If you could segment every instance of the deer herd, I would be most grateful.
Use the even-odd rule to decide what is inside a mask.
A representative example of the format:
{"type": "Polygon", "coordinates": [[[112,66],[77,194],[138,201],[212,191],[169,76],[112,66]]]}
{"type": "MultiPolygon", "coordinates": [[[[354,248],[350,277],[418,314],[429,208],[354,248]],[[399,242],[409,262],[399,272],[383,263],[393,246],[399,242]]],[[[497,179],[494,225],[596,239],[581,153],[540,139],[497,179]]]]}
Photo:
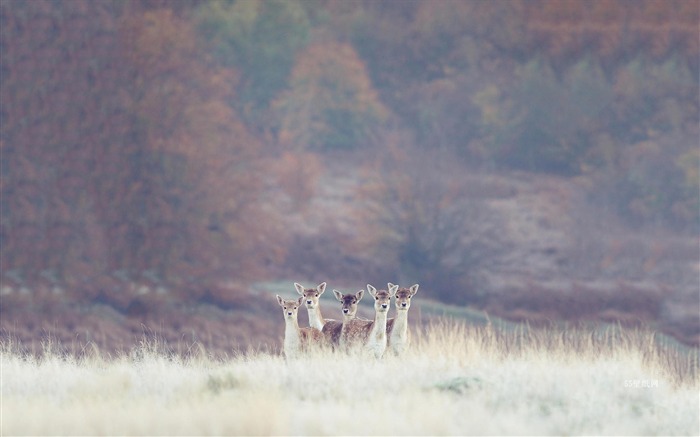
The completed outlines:
{"type": "Polygon", "coordinates": [[[342,311],[342,320],[325,319],[321,312],[319,299],[326,289],[326,283],[324,282],[313,288],[305,288],[296,282],[294,286],[300,296],[298,299],[286,300],[277,295],[278,304],[283,308],[285,327],[283,350],[286,358],[294,358],[300,356],[313,347],[329,347],[346,351],[359,349],[380,359],[386,351],[399,355],[407,350],[410,340],[408,325],[408,312],[412,298],[418,291],[418,283],[406,289],[388,282],[388,290],[378,290],[368,283],[367,291],[374,298],[375,320],[368,320],[356,317],[358,304],[364,296],[365,290],[360,290],[356,293],[344,294],[337,290],[333,290],[336,299],[340,302],[342,311]],[[299,327],[297,314],[303,304],[308,311],[309,327],[299,327]],[[395,318],[388,318],[392,296],[395,300],[396,314],[395,318]]]}

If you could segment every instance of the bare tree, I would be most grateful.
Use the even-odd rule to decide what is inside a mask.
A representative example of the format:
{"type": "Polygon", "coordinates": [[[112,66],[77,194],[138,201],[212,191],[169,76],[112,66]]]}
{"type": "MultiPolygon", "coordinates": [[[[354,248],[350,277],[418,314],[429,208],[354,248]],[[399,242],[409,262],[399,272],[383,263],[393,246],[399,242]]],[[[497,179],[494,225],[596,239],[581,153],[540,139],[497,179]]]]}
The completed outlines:
{"type": "Polygon", "coordinates": [[[457,162],[458,158],[446,151],[428,151],[419,148],[390,146],[387,153],[376,160],[377,164],[374,170],[366,176],[362,188],[365,201],[363,208],[367,226],[366,245],[370,246],[379,261],[392,264],[400,283],[420,283],[441,298],[452,301],[473,300],[479,293],[479,285],[485,272],[493,265],[500,247],[497,218],[489,209],[477,183],[466,173],[465,166],[457,162]]]}

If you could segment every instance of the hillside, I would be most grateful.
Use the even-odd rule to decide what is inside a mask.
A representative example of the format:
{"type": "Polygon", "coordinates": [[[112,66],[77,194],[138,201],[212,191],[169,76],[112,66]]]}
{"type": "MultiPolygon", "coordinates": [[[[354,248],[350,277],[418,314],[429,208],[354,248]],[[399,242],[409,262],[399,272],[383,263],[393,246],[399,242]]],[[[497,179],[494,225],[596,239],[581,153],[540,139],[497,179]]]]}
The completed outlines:
{"type": "MultiPolygon", "coordinates": [[[[286,263],[288,276],[308,277],[310,282],[328,280],[333,287],[337,280],[350,289],[364,287],[365,282],[380,284],[393,281],[403,284],[419,282],[423,296],[469,306],[511,320],[532,322],[598,320],[629,325],[650,324],[688,344],[700,345],[700,317],[697,312],[699,303],[700,245],[691,235],[658,227],[634,228],[624,223],[614,213],[591,200],[591,178],[584,176],[571,178],[525,173],[486,172],[471,169],[463,174],[450,174],[450,180],[467,187],[460,202],[479,206],[478,221],[467,222],[473,217],[465,215],[452,231],[454,236],[462,232],[475,235],[472,239],[489,239],[488,244],[474,245],[474,267],[468,270],[470,289],[444,296],[434,287],[443,285],[438,279],[415,276],[410,272],[394,270],[373,251],[354,250],[353,239],[361,239],[366,226],[361,173],[368,163],[351,164],[345,158],[327,162],[326,170],[317,187],[316,196],[310,204],[286,222],[296,244],[286,263]],[[334,239],[346,244],[332,243],[334,239]]],[[[423,175],[417,172],[415,179],[420,180],[423,175]]]]}
{"type": "MultiPolygon", "coordinates": [[[[472,171],[452,178],[470,187],[463,201],[480,205],[479,222],[469,222],[466,231],[493,238],[474,269],[469,270],[471,289],[455,294],[461,300],[439,303],[446,299],[426,280],[395,270],[371,251],[355,250],[367,220],[363,216],[362,179],[357,177],[370,164],[343,159],[328,160],[314,190],[313,201],[288,216],[286,230],[294,248],[284,261],[268,267],[279,279],[257,283],[250,287],[228,283],[159,291],[154,285],[124,286],[114,294],[98,294],[96,300],[73,304],[70,291],[36,293],[4,287],[0,326],[5,337],[12,337],[40,351],[42,342],[51,337],[79,351],[89,341],[108,351],[126,350],[152,334],[183,350],[198,344],[218,353],[260,346],[279,348],[283,324],[273,294],[294,296],[293,281],[311,285],[327,280],[329,287],[348,291],[363,288],[368,282],[380,287],[391,281],[407,284],[415,279],[421,286],[414,317],[421,324],[446,315],[481,325],[488,318],[533,324],[604,322],[629,326],[648,326],[691,346],[700,346],[700,324],[698,313],[698,247],[684,235],[661,230],[631,229],[587,199],[587,178],[568,178],[522,173],[509,175],[472,171]],[[190,294],[191,304],[181,301],[182,292],[190,294]]],[[[323,309],[327,317],[333,317],[337,302],[326,292],[323,309]]],[[[267,196],[277,196],[279,202],[290,202],[286,193],[274,191],[267,196]]],[[[367,318],[374,317],[370,307],[365,301],[360,313],[367,318]]]]}
{"type": "Polygon", "coordinates": [[[651,326],[689,345],[700,345],[699,309],[700,137],[698,88],[700,3],[692,0],[598,1],[589,8],[584,2],[540,0],[282,1],[184,1],[2,0],[0,14],[0,336],[36,345],[53,336],[76,351],[93,342],[109,351],[127,348],[153,333],[186,348],[203,343],[218,351],[279,343],[280,321],[274,303],[256,294],[259,284],[282,283],[288,293],[294,281],[349,289],[384,283],[421,284],[420,297],[453,308],[531,324],[601,322],[651,326]]]}

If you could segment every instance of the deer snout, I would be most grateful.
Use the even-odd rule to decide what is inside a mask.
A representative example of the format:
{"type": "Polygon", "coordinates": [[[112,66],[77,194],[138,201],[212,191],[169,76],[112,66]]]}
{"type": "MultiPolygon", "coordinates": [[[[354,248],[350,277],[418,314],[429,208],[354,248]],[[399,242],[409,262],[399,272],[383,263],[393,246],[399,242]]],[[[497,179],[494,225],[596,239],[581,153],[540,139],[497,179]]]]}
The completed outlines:
{"type": "Polygon", "coordinates": [[[407,303],[406,302],[402,302],[401,305],[402,307],[406,307],[407,305],[407,303]]]}
{"type": "Polygon", "coordinates": [[[347,314],[349,311],[349,309],[345,308],[343,309],[343,313],[347,314]]]}
{"type": "Polygon", "coordinates": [[[292,315],[292,312],[287,312],[287,315],[290,316],[292,315]]]}
{"type": "Polygon", "coordinates": [[[381,304],[382,308],[385,309],[389,306],[386,304],[381,304]]]}
{"type": "Polygon", "coordinates": [[[306,301],[307,305],[311,305],[312,303],[312,301],[310,300],[308,300],[306,301]]]}

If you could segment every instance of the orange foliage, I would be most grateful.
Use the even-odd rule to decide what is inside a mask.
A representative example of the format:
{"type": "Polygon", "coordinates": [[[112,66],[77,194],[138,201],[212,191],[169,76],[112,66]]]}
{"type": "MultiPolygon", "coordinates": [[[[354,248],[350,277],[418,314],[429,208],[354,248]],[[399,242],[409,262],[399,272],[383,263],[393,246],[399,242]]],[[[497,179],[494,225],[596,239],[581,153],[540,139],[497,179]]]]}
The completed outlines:
{"type": "Polygon", "coordinates": [[[369,78],[365,65],[351,45],[337,42],[328,42],[311,45],[299,56],[291,74],[289,91],[283,94],[274,104],[281,120],[279,143],[294,150],[338,148],[352,148],[372,141],[373,131],[388,115],[386,110],[379,100],[369,78]]]}
{"type": "Polygon", "coordinates": [[[234,95],[237,73],[214,62],[202,48],[191,22],[167,8],[140,8],[140,3],[121,4],[78,0],[69,2],[2,3],[2,43],[3,58],[2,115],[3,160],[2,191],[2,232],[4,241],[2,252],[3,271],[31,284],[41,281],[99,288],[102,276],[105,290],[128,289],[130,283],[146,281],[178,286],[225,277],[252,278],[260,273],[261,260],[280,256],[271,215],[262,212],[257,201],[263,187],[259,169],[261,144],[247,129],[227,103],[234,95]]]}
{"type": "Polygon", "coordinates": [[[192,258],[204,261],[207,271],[219,272],[234,271],[239,278],[255,276],[259,271],[260,262],[279,250],[268,233],[272,225],[268,214],[264,214],[255,200],[262,189],[259,155],[261,144],[246,128],[226,102],[233,97],[236,81],[235,71],[217,65],[200,50],[191,23],[180,19],[167,9],[152,11],[125,20],[124,30],[128,56],[138,70],[135,106],[137,115],[146,125],[146,141],[149,148],[184,157],[186,164],[182,171],[187,190],[179,195],[200,210],[189,210],[186,216],[176,215],[181,225],[192,230],[202,229],[178,249],[183,253],[170,263],[173,273],[190,267],[185,259],[192,258]]]}
{"type": "Polygon", "coordinates": [[[279,185],[286,194],[290,197],[294,209],[301,210],[308,204],[313,197],[315,193],[320,174],[323,171],[319,156],[313,153],[304,152],[298,153],[284,152],[280,157],[276,159],[273,168],[274,173],[277,177],[279,185]]]}
{"type": "Polygon", "coordinates": [[[528,3],[528,27],[538,46],[544,47],[549,55],[556,57],[560,56],[579,55],[590,51],[610,60],[614,56],[626,55],[632,50],[644,50],[657,57],[664,57],[674,50],[678,49],[687,56],[696,56],[698,49],[698,41],[697,34],[700,4],[692,0],[643,0],[631,2],[616,0],[603,0],[591,2],[583,2],[575,0],[545,0],[528,3]]]}

